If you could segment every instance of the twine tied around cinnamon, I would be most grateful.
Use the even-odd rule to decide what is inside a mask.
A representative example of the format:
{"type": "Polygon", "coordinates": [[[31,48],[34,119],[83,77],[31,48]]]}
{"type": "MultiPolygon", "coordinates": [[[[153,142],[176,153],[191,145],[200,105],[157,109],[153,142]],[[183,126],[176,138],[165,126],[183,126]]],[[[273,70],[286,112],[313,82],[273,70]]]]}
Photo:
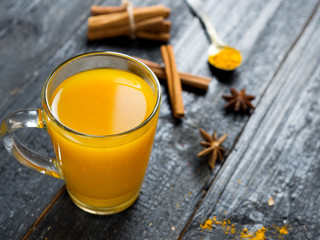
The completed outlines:
{"type": "Polygon", "coordinates": [[[130,36],[133,41],[136,37],[136,33],[135,35],[136,29],[136,28],[133,12],[133,4],[128,0],[123,0],[121,5],[125,7],[128,14],[129,20],[130,32],[130,36]]]}

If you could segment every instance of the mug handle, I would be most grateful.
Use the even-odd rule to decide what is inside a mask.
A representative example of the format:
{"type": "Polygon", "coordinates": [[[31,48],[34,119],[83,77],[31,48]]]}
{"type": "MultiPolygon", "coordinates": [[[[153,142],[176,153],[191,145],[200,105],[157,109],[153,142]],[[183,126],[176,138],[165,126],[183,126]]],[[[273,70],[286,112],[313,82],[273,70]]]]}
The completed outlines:
{"type": "Polygon", "coordinates": [[[21,143],[21,141],[15,136],[14,132],[19,129],[26,128],[44,128],[44,126],[41,113],[42,109],[24,109],[16,111],[7,116],[3,121],[1,125],[0,133],[3,139],[4,145],[8,152],[13,156],[23,165],[27,167],[40,172],[57,178],[61,178],[58,172],[56,164],[56,159],[41,155],[29,149],[21,143]]]}

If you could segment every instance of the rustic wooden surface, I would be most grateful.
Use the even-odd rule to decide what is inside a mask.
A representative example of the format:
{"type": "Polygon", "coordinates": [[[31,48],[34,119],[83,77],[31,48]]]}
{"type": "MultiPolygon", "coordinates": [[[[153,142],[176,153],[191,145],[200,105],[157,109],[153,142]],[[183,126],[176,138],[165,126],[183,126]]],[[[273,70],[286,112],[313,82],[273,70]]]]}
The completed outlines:
{"type": "MultiPolygon", "coordinates": [[[[174,47],[179,70],[211,77],[210,87],[206,93],[187,90],[182,91],[187,116],[180,122],[175,121],[172,116],[165,85],[163,85],[163,99],[154,147],[140,197],[134,205],[125,212],[112,216],[96,216],[85,213],[72,203],[64,188],[61,180],[37,173],[20,165],[0,145],[0,239],[7,239],[152,239],[239,239],[241,230],[247,228],[251,233],[265,225],[267,240],[280,238],[272,228],[288,224],[290,232],[281,239],[319,239],[320,213],[320,77],[320,17],[319,0],[299,1],[271,0],[265,1],[205,0],[203,4],[206,12],[224,40],[240,49],[244,57],[243,65],[232,74],[223,74],[210,70],[206,60],[206,53],[209,43],[200,23],[183,1],[162,0],[163,4],[171,8],[172,34],[170,42],[174,47]],[[201,139],[198,133],[200,126],[211,133],[214,129],[221,135],[227,132],[229,136],[223,145],[228,150],[225,164],[219,162],[213,172],[208,168],[207,159],[195,156],[201,149],[198,143],[201,139]],[[257,107],[252,115],[227,113],[222,109],[225,103],[220,95],[228,93],[230,85],[239,90],[246,87],[248,93],[257,96],[253,102],[257,107]],[[226,234],[226,229],[216,224],[211,230],[201,230],[200,224],[213,215],[219,220],[228,218],[237,231],[233,234],[226,234]],[[276,203],[270,207],[267,202],[271,196],[276,203]]],[[[40,106],[40,92],[45,79],[58,64],[67,58],[80,53],[97,50],[116,51],[161,62],[160,43],[140,40],[131,41],[126,38],[88,42],[86,38],[86,20],[89,15],[89,7],[93,4],[119,5],[121,1],[78,1],[2,0],[0,4],[0,118],[17,109],[40,106]]],[[[20,131],[18,136],[28,141],[29,148],[53,155],[48,137],[43,130],[20,131]]],[[[154,5],[160,1],[132,0],[135,5],[154,5]]]]}

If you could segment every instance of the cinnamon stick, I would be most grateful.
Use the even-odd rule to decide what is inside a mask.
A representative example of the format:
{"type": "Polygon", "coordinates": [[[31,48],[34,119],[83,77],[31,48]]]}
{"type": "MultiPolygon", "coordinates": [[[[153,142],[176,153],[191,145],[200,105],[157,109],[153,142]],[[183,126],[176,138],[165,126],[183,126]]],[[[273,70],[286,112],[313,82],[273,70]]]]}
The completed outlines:
{"type": "MultiPolygon", "coordinates": [[[[178,72],[182,84],[186,85],[203,90],[207,90],[209,86],[210,82],[210,78],[206,77],[193,75],[189,73],[182,72],[178,72]]],[[[155,74],[158,78],[162,79],[166,79],[166,76],[164,68],[160,65],[152,61],[144,59],[138,57],[134,57],[149,67],[155,74]]]]}
{"type": "Polygon", "coordinates": [[[113,13],[122,12],[126,11],[126,6],[122,5],[123,6],[104,6],[92,5],[90,9],[91,11],[91,15],[94,16],[98,15],[109,14],[113,13]]]}
{"type": "Polygon", "coordinates": [[[173,116],[176,118],[180,118],[184,116],[184,107],[182,97],[181,81],[177,70],[175,59],[172,46],[170,45],[162,45],[161,48],[161,53],[165,66],[165,71],[167,78],[168,91],[170,96],[171,106],[172,104],[173,116]]]}
{"type": "MultiPolygon", "coordinates": [[[[96,30],[89,28],[88,31],[88,39],[91,40],[95,40],[105,38],[109,38],[124,35],[129,35],[131,31],[130,26],[128,25],[124,25],[122,26],[109,28],[96,30]]],[[[153,18],[140,21],[135,24],[135,29],[138,33],[141,30],[148,29],[152,28],[159,29],[162,27],[163,17],[155,17],[153,18]]]]}
{"type": "Polygon", "coordinates": [[[160,25],[161,26],[158,26],[154,28],[151,28],[147,31],[154,32],[164,32],[169,33],[169,32],[171,28],[171,21],[167,20],[163,20],[160,25]]]}
{"type": "MultiPolygon", "coordinates": [[[[108,28],[121,26],[125,25],[129,25],[129,17],[128,12],[124,11],[126,12],[120,12],[116,14],[108,14],[102,15],[92,16],[88,18],[88,25],[89,29],[94,30],[104,29],[108,28]]],[[[136,24],[140,21],[143,20],[150,18],[157,17],[164,17],[164,18],[168,17],[170,13],[170,9],[162,5],[154,5],[156,6],[152,6],[140,8],[134,8],[133,11],[134,20],[136,24]]]]}
{"type": "MultiPolygon", "coordinates": [[[[127,9],[125,5],[117,6],[105,6],[93,5],[90,7],[91,13],[91,15],[94,16],[100,15],[109,14],[117,13],[127,11],[127,9]]],[[[141,8],[145,8],[143,7],[134,7],[134,9],[141,8]]]]}

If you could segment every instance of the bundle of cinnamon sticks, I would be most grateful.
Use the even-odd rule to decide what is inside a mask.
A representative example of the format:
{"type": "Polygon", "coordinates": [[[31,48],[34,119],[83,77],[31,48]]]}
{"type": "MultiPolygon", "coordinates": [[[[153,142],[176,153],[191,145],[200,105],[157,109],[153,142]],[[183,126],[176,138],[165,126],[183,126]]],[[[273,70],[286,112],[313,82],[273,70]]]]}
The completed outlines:
{"type": "Polygon", "coordinates": [[[130,7],[129,9],[127,4],[120,6],[91,6],[91,12],[92,16],[88,18],[88,40],[95,40],[120,36],[128,36],[141,38],[166,42],[170,39],[170,34],[171,22],[165,19],[169,17],[171,9],[161,5],[142,7],[130,7]]]}

